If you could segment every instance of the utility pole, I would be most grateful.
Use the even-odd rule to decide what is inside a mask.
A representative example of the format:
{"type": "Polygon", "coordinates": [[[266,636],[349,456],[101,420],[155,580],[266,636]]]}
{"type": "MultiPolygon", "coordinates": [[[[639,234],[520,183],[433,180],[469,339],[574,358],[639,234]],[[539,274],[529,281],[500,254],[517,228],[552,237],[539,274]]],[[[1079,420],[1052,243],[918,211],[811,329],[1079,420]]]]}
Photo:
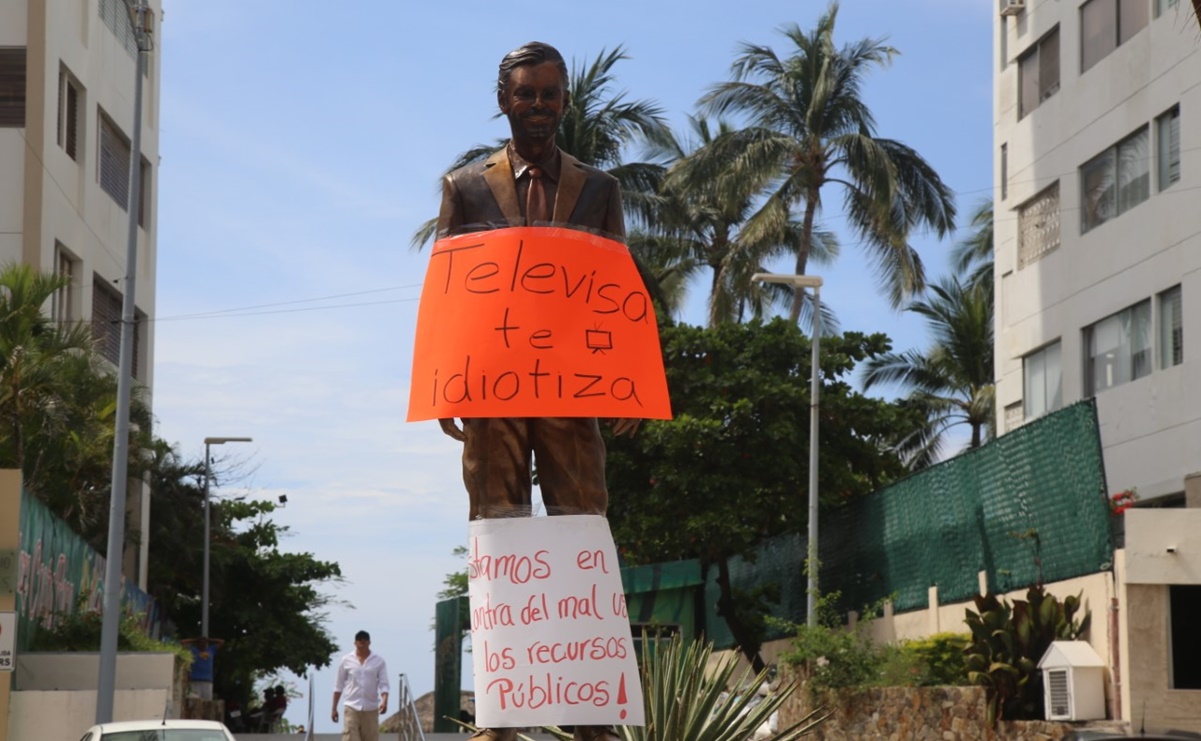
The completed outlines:
{"type": "Polygon", "coordinates": [[[118,634],[121,617],[122,572],[130,429],[130,402],[133,372],[133,345],[135,326],[135,296],[139,205],[141,201],[141,165],[142,93],[146,54],[151,50],[150,28],[152,16],[145,0],[125,0],[136,42],[134,111],[131,137],[127,210],[128,230],[118,373],[118,386],[108,536],[104,582],[103,617],[101,637],[96,715],[96,724],[111,722],[113,715],[118,634]]]}

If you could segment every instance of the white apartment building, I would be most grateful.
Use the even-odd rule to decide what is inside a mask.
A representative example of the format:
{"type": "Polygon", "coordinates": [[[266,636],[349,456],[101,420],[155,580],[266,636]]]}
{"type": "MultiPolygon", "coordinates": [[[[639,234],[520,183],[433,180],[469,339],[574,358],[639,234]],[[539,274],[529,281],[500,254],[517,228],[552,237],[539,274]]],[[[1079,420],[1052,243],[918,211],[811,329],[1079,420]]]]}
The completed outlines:
{"type": "Polygon", "coordinates": [[[1081,398],[1096,397],[1110,493],[1136,487],[1142,500],[1183,500],[1185,475],[1201,470],[1201,175],[1201,33],[1188,0],[999,0],[1003,11],[996,16],[995,132],[996,356],[998,425],[1002,432],[1081,398]]]}
{"type": "MultiPolygon", "coordinates": [[[[1201,507],[1201,460],[1201,29],[1191,0],[991,0],[998,5],[994,23],[995,262],[997,415],[1002,434],[1060,406],[1095,397],[1109,494],[1135,488],[1143,505],[1201,507]]],[[[1191,567],[1201,555],[1195,534],[1178,529],[1197,518],[1161,509],[1159,519],[1127,519],[1126,548],[1115,558],[1110,598],[1090,606],[1094,623],[1112,617],[1120,622],[1120,647],[1109,660],[1109,681],[1116,693],[1109,712],[1148,726],[1201,728],[1201,671],[1197,671],[1196,619],[1201,610],[1201,574],[1191,567]]]]}
{"type": "MultiPolygon", "coordinates": [[[[3,0],[0,4],[0,264],[16,262],[70,276],[71,284],[47,308],[57,320],[89,322],[101,353],[117,366],[129,225],[127,207],[134,113],[136,45],[125,0],[3,0]]],[[[155,315],[156,229],[160,55],[155,51],[145,54],[141,139],[142,198],[137,207],[139,222],[135,294],[137,318],[155,315]]],[[[153,389],[153,334],[149,322],[139,321],[134,344],[134,375],[139,384],[153,389]]],[[[131,505],[148,517],[148,497],[131,497],[131,505]]],[[[145,573],[144,544],[137,566],[131,569],[128,556],[126,573],[145,573]]],[[[161,0],[149,0],[152,18],[161,19],[161,0]]]]}

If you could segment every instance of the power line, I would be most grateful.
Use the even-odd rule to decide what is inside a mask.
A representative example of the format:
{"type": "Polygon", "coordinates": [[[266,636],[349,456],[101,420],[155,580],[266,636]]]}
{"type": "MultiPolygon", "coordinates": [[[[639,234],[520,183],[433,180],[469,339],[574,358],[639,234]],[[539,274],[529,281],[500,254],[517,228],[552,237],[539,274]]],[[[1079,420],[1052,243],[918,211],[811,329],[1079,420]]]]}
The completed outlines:
{"type": "Polygon", "coordinates": [[[300,299],[272,304],[260,304],[256,306],[244,306],[237,309],[225,309],[201,312],[175,316],[146,318],[147,322],[170,322],[187,321],[187,319],[216,319],[228,317],[266,316],[272,313],[297,313],[305,311],[322,311],[330,309],[351,309],[356,306],[381,306],[385,304],[406,304],[418,300],[418,297],[372,301],[358,301],[352,304],[333,304],[326,306],[301,306],[290,309],[270,309],[274,306],[288,306],[294,304],[301,304],[338,298],[343,298],[387,291],[397,291],[402,288],[421,286],[418,282],[416,286],[400,286],[393,288],[377,288],[372,291],[361,291],[353,293],[344,293],[316,299],[300,299]],[[268,311],[256,311],[263,308],[268,311]]]}
{"type": "MultiPolygon", "coordinates": [[[[156,321],[168,321],[199,318],[211,318],[226,314],[245,312],[260,309],[266,309],[302,303],[307,303],[359,296],[421,287],[421,283],[411,284],[374,289],[278,302],[179,315],[157,318],[156,321]]],[[[343,306],[371,305],[367,303],[347,304],[328,307],[313,307],[304,310],[314,310],[324,308],[339,308],[343,306]]],[[[398,299],[393,301],[373,302],[374,303],[392,303],[414,299],[398,299]]]]}

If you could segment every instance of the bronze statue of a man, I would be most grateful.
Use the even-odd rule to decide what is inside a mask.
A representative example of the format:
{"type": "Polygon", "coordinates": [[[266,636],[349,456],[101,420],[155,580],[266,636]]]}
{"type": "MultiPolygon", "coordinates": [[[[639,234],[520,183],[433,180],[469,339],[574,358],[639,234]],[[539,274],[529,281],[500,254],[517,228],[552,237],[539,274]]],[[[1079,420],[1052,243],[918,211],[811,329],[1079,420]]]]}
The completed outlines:
{"type": "MultiPolygon", "coordinates": [[[[533,41],[507,54],[499,65],[497,100],[512,129],[509,143],[487,159],[453,171],[444,177],[438,236],[508,227],[544,224],[582,229],[624,242],[625,230],[619,183],[609,174],[584,164],[556,147],[555,136],[569,100],[567,67],[561,54],[548,44],[533,41]]],[[[605,447],[596,418],[464,418],[460,427],[453,418],[439,420],[444,433],[463,443],[463,475],[470,502],[469,519],[531,514],[531,457],[536,461],[542,500],[549,514],[606,514],[608,495],[605,478],[605,447]]],[[[580,726],[574,730],[578,741],[617,741],[611,727],[580,726]]],[[[515,729],[484,729],[471,738],[483,741],[513,741],[515,729]]],[[[613,429],[616,434],[633,433],[640,420],[614,420],[613,429]]]]}

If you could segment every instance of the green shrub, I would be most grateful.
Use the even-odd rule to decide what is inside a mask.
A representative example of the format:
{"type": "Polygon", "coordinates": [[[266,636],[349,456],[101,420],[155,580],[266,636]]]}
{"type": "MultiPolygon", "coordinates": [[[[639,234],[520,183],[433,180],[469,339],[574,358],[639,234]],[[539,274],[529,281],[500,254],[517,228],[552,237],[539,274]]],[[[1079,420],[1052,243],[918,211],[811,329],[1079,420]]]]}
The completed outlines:
{"type": "MultiPolygon", "coordinates": [[[[81,593],[76,600],[75,610],[71,612],[58,611],[54,613],[53,628],[40,628],[34,633],[30,646],[30,651],[59,652],[92,652],[100,650],[103,617],[102,611],[87,608],[88,593],[81,593]]],[[[190,651],[177,643],[162,641],[150,637],[141,625],[140,616],[123,614],[119,625],[117,647],[119,651],[144,652],[165,652],[174,653],[183,666],[190,666],[193,659],[190,651]]]]}
{"type": "Polygon", "coordinates": [[[943,632],[919,639],[904,641],[899,648],[925,669],[920,685],[924,686],[971,685],[968,675],[965,651],[971,642],[970,634],[943,632]]]}
{"type": "Polygon", "coordinates": [[[1017,599],[1010,602],[991,593],[975,597],[976,612],[967,608],[965,621],[971,629],[972,639],[966,651],[968,675],[972,682],[986,687],[988,720],[991,725],[1002,719],[1009,720],[1039,719],[1043,717],[1042,676],[1036,665],[1054,640],[1076,640],[1087,628],[1089,620],[1087,611],[1077,620],[1076,613],[1082,608],[1080,595],[1066,597],[1062,602],[1039,584],[1028,588],[1025,600],[1017,599]]]}
{"type": "Polygon", "coordinates": [[[964,652],[971,639],[967,634],[942,633],[896,644],[877,644],[869,637],[867,627],[882,611],[883,601],[864,609],[865,618],[852,630],[845,629],[833,607],[841,595],[834,593],[818,598],[818,626],[786,625],[795,635],[791,650],[781,657],[784,662],[801,668],[811,690],[819,696],[823,691],[848,688],[959,685],[970,684],[964,652]]]}

